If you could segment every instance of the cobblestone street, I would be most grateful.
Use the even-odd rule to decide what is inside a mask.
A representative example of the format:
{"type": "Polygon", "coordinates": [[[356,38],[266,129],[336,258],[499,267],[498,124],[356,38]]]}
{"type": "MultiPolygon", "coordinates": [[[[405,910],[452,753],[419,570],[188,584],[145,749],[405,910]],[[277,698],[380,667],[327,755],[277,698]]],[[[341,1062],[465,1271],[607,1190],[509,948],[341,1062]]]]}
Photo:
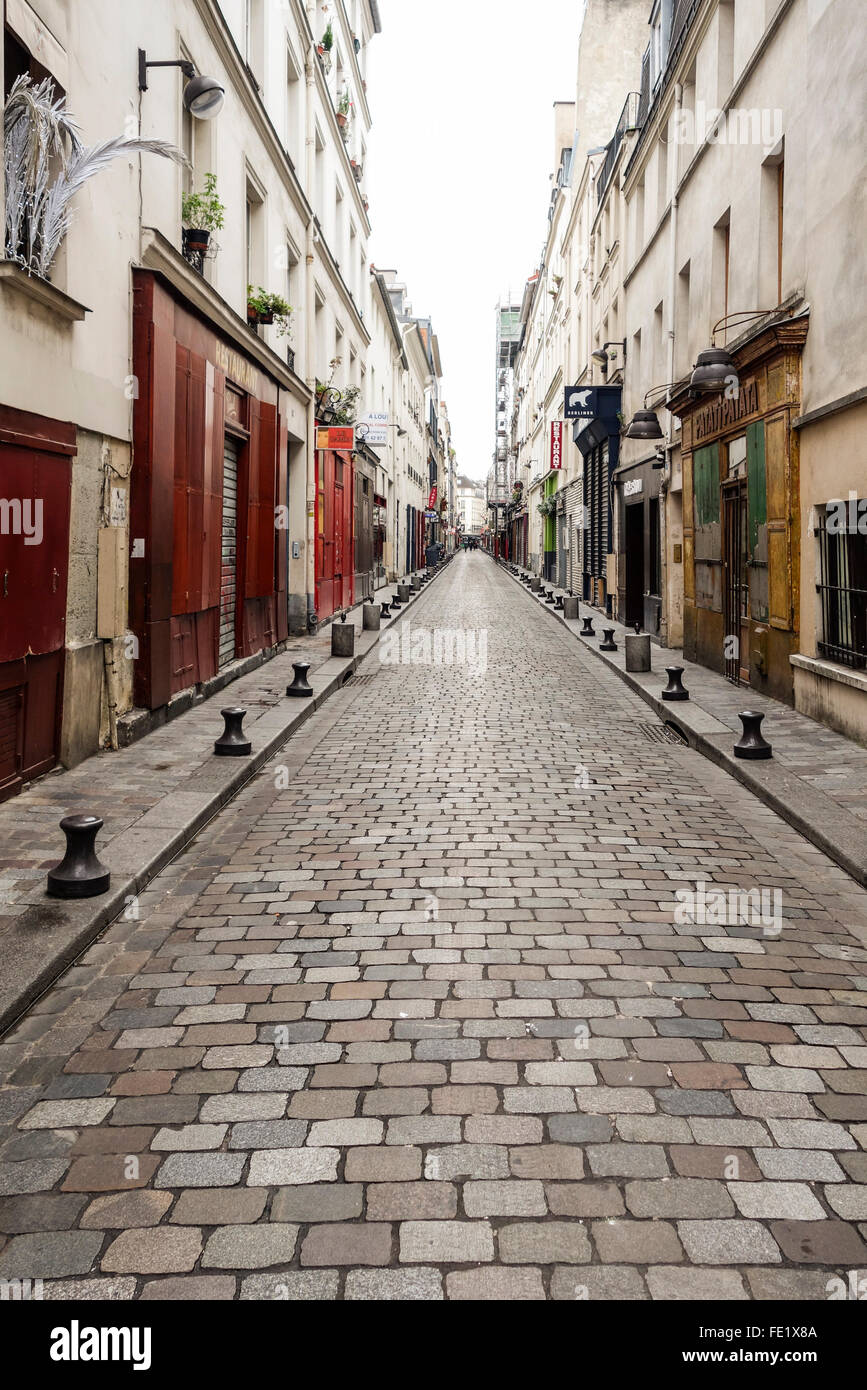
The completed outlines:
{"type": "Polygon", "coordinates": [[[867,1266],[867,952],[849,927],[867,911],[867,893],[742,786],[693,750],[655,738],[649,708],[481,553],[460,555],[408,613],[410,633],[474,635],[465,663],[403,664],[386,635],[358,672],[138,900],[138,917],[117,921],[0,1044],[0,1279],[43,1279],[46,1297],[102,1299],[828,1299],[829,1281],[867,1266]],[[781,920],[738,921],[730,901],[754,891],[751,902],[780,903],[781,920]],[[685,916],[685,890],[712,903],[715,888],[725,892],[728,916],[685,916]]]}

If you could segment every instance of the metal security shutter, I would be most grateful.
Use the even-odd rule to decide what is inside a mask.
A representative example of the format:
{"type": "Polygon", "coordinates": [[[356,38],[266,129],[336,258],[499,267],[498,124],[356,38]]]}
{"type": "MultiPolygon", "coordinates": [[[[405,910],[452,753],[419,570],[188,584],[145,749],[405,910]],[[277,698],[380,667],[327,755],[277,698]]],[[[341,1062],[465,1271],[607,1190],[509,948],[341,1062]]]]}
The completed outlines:
{"type": "Polygon", "coordinates": [[[579,529],[582,511],[582,481],[571,482],[565,492],[566,520],[566,530],[568,538],[567,556],[568,560],[566,573],[567,577],[566,587],[577,593],[580,588],[580,534],[579,529]]]}
{"type": "Polygon", "coordinates": [[[23,687],[16,687],[0,693],[0,800],[19,788],[20,782],[19,773],[22,761],[21,751],[22,741],[23,687]]]}
{"type": "Polygon", "coordinates": [[[220,627],[219,634],[219,667],[224,667],[235,659],[235,630],[237,571],[237,474],[238,458],[236,445],[227,437],[224,448],[221,565],[220,627]]]}

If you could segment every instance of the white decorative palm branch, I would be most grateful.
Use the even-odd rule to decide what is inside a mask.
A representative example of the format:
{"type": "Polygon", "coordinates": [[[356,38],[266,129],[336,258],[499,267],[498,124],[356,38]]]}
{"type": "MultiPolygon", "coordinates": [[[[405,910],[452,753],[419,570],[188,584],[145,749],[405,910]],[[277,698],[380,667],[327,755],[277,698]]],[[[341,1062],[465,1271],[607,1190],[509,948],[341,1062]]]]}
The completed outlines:
{"type": "Polygon", "coordinates": [[[31,274],[46,279],[73,216],[71,201],[87,180],[107,166],[116,156],[147,151],[188,165],[183,152],[168,142],[120,136],[86,148],[81,142],[78,129],[66,111],[64,98],[55,99],[53,82],[47,78],[35,85],[27,75],[16,78],[6,104],[4,119],[5,254],[31,274]],[[52,169],[58,170],[51,182],[52,169]]]}

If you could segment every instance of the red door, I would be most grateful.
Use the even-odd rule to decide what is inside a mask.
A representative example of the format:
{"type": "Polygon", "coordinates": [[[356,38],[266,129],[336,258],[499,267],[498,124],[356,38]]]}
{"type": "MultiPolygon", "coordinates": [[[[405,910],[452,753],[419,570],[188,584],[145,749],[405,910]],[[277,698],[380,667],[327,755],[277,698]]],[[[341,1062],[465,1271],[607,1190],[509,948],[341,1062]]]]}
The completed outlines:
{"type": "Polygon", "coordinates": [[[19,790],[23,782],[49,769],[56,762],[59,751],[67,582],[70,496],[70,454],[74,452],[74,429],[8,410],[0,419],[0,801],[19,790]],[[33,432],[50,423],[62,438],[38,448],[33,432]]]}
{"type": "Polygon", "coordinates": [[[331,451],[318,451],[317,553],[316,558],[316,607],[320,619],[326,619],[342,608],[352,606],[354,589],[353,558],[353,472],[350,455],[331,451]]]}

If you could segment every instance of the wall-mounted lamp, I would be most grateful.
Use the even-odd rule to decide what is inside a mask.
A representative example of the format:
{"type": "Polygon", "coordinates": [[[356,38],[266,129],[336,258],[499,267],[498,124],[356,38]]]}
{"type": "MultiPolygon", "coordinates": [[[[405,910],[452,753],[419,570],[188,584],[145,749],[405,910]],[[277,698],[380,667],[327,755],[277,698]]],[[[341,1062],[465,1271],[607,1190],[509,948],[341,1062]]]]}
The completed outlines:
{"type": "Polygon", "coordinates": [[[712,347],[699,353],[689,384],[692,391],[701,394],[712,394],[724,391],[731,379],[737,377],[737,370],[733,357],[726,349],[717,347],[715,343],[716,332],[728,327],[731,320],[738,320],[736,325],[739,329],[742,324],[763,318],[774,311],[733,311],[717,321],[712,330],[712,347]]]}
{"type": "Polygon", "coordinates": [[[627,340],[606,341],[601,348],[591,353],[592,359],[601,365],[603,374],[603,378],[607,379],[607,375],[609,360],[608,348],[615,347],[622,349],[624,365],[626,360],[627,340]]]}
{"type": "Polygon", "coordinates": [[[646,440],[659,440],[664,438],[655,409],[648,408],[649,398],[656,393],[668,390],[677,383],[665,383],[649,389],[644,395],[644,409],[637,411],[633,417],[625,433],[625,437],[632,439],[646,440]]]}
{"type": "Polygon", "coordinates": [[[184,59],[159,61],[146,59],[146,50],[138,49],[139,88],[142,92],[148,90],[147,70],[152,67],[179,67],[188,80],[183,93],[184,107],[196,118],[202,120],[210,120],[218,115],[224,103],[225,89],[217,79],[197,74],[192,62],[184,59]]]}

